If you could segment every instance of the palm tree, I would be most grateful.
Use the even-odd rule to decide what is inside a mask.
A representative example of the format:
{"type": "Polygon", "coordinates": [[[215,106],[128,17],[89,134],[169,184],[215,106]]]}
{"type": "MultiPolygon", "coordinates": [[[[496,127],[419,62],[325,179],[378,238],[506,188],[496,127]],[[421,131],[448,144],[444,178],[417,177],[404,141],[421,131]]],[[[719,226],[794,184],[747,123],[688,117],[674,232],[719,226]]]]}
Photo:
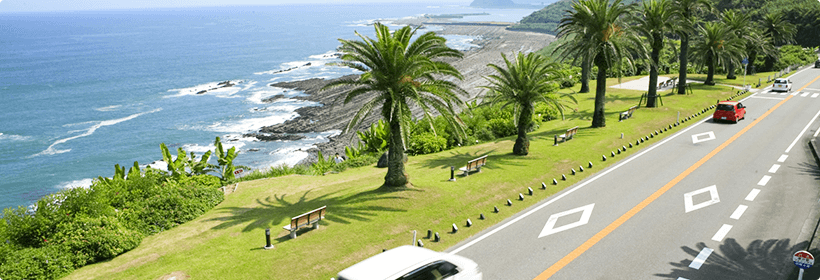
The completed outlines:
{"type": "MultiPolygon", "coordinates": [[[[793,39],[796,33],[796,29],[794,25],[782,19],[782,13],[769,13],[764,15],[761,22],[764,32],[764,36],[768,38],[773,45],[780,46],[793,42],[793,39]]],[[[773,66],[778,56],[768,56],[766,59],[764,68],[769,69],[773,68],[773,66]]]]}
{"type": "Polygon", "coordinates": [[[658,77],[659,73],[658,68],[660,64],[660,54],[664,46],[665,34],[674,31],[679,24],[679,17],[676,11],[672,9],[670,0],[650,0],[644,2],[638,20],[637,30],[649,40],[652,49],[650,56],[650,75],[647,104],[646,107],[652,108],[655,107],[657,91],[658,77]]]}
{"type": "Polygon", "coordinates": [[[712,10],[712,5],[710,0],[673,0],[672,6],[681,17],[682,20],[677,30],[681,40],[679,59],[679,73],[678,94],[686,94],[686,80],[689,52],[688,54],[690,36],[697,31],[696,22],[697,18],[697,14],[705,10],[712,10]]]}
{"type": "Polygon", "coordinates": [[[708,22],[698,27],[700,35],[693,43],[692,52],[693,58],[701,65],[707,65],[707,78],[704,83],[707,85],[715,85],[714,78],[715,67],[719,64],[723,64],[725,66],[731,63],[737,63],[743,52],[745,45],[742,40],[734,35],[729,27],[721,22],[708,22]]]}
{"type": "Polygon", "coordinates": [[[586,28],[581,27],[576,30],[574,34],[567,34],[564,38],[567,40],[559,43],[559,47],[557,47],[553,50],[553,54],[560,53],[563,61],[569,58],[573,58],[573,64],[578,63],[579,58],[581,61],[581,87],[578,93],[587,93],[590,91],[589,84],[589,79],[592,66],[591,57],[590,55],[580,55],[566,52],[572,49],[567,46],[586,44],[586,40],[590,40],[590,34],[588,34],[586,28]]]}
{"type": "Polygon", "coordinates": [[[491,85],[482,87],[491,91],[485,97],[489,104],[496,104],[503,103],[503,106],[514,106],[517,117],[517,137],[513,149],[513,155],[527,155],[529,150],[529,141],[527,137],[527,130],[531,125],[535,102],[545,102],[559,111],[563,119],[563,110],[566,102],[561,99],[567,97],[577,102],[571,95],[554,93],[559,87],[556,81],[561,79],[558,65],[554,63],[548,63],[545,58],[534,53],[530,53],[526,56],[519,52],[514,62],[509,61],[502,52],[502,57],[506,65],[506,69],[494,64],[487,65],[495,70],[498,74],[485,77],[491,85]]]}
{"type": "Polygon", "coordinates": [[[405,129],[412,116],[409,105],[413,104],[419,107],[427,121],[432,122],[431,111],[436,111],[444,117],[457,133],[464,134],[463,124],[456,114],[455,107],[463,104],[458,95],[467,93],[453,83],[444,79],[451,78],[463,79],[461,73],[448,63],[435,59],[451,57],[460,58],[464,54],[446,46],[444,38],[430,32],[420,35],[411,43],[411,39],[419,28],[412,29],[408,25],[391,33],[387,26],[377,23],[374,25],[376,36],[375,40],[355,32],[362,40],[340,40],[341,61],[334,65],[349,67],[363,72],[358,79],[348,79],[338,80],[327,85],[323,89],[345,86],[355,86],[344,97],[345,104],[362,95],[373,95],[370,99],[364,102],[345,129],[345,133],[353,129],[375,108],[381,105],[381,117],[389,123],[390,133],[388,148],[388,168],[384,185],[388,187],[402,187],[410,184],[404,165],[407,160],[405,153],[407,136],[405,129]]]}
{"type": "Polygon", "coordinates": [[[570,14],[559,21],[558,32],[558,37],[571,36],[581,36],[585,40],[573,40],[558,47],[564,49],[562,53],[579,57],[588,56],[590,60],[598,69],[596,80],[596,94],[593,114],[592,127],[606,127],[604,111],[607,73],[612,66],[620,67],[621,63],[625,62],[631,67],[633,63],[633,54],[637,52],[640,56],[645,53],[640,39],[631,25],[634,5],[624,5],[621,0],[614,0],[610,6],[608,0],[580,0],[573,3],[574,11],[566,11],[570,14]],[[588,37],[583,37],[585,33],[588,37]]]}
{"type": "Polygon", "coordinates": [[[771,41],[775,46],[779,46],[794,42],[793,38],[796,34],[796,30],[795,26],[782,18],[782,13],[768,13],[763,16],[762,21],[765,36],[769,37],[771,41]]]}
{"type": "MultiPolygon", "coordinates": [[[[735,11],[736,10],[726,10],[721,15],[720,19],[730,30],[736,37],[744,41],[744,45],[748,45],[750,40],[752,40],[750,32],[752,30],[751,25],[751,18],[749,14],[735,11]]],[[[727,74],[727,79],[736,79],[735,72],[736,63],[729,63],[726,68],[727,74]]],[[[748,50],[743,52],[747,58],[749,54],[748,50]]]]}

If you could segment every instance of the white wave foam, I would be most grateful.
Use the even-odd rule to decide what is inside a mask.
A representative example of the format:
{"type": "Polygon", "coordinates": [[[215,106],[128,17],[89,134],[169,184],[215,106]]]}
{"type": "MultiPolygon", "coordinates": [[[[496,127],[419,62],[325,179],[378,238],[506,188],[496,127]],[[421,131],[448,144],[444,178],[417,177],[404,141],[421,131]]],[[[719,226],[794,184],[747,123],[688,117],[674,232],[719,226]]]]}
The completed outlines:
{"type": "Polygon", "coordinates": [[[90,178],[85,178],[87,179],[76,180],[68,182],[63,182],[61,183],[56,186],[60,189],[64,189],[83,188],[89,188],[92,184],[94,179],[90,178]]]}
{"type": "Polygon", "coordinates": [[[15,141],[28,141],[32,139],[32,137],[30,136],[24,136],[20,135],[8,134],[0,133],[0,141],[4,140],[15,141]]]}
{"type": "Polygon", "coordinates": [[[482,38],[479,36],[455,35],[444,35],[443,37],[447,40],[446,45],[451,48],[461,51],[466,51],[476,48],[474,49],[480,48],[480,46],[472,43],[473,41],[482,38]]]}
{"type": "Polygon", "coordinates": [[[113,106],[109,106],[97,108],[93,109],[102,112],[114,111],[122,107],[122,105],[111,105],[113,106]]]}
{"type": "Polygon", "coordinates": [[[232,95],[242,90],[243,88],[238,86],[245,81],[239,80],[234,81],[232,80],[227,82],[235,84],[230,87],[224,87],[220,84],[226,81],[213,82],[199,85],[187,88],[177,89],[171,89],[167,92],[176,92],[177,94],[173,95],[165,96],[165,98],[179,97],[186,96],[202,94],[207,93],[220,93],[223,95],[232,95]]]}
{"type": "Polygon", "coordinates": [[[218,122],[211,125],[206,128],[207,130],[211,131],[227,133],[244,133],[256,131],[263,127],[278,124],[294,118],[299,115],[296,112],[290,111],[285,113],[275,114],[258,118],[249,118],[236,121],[226,122],[218,122]]]}
{"type": "Polygon", "coordinates": [[[110,126],[136,118],[145,114],[158,112],[163,109],[159,108],[152,111],[134,114],[123,118],[111,120],[101,121],[87,129],[83,134],[78,135],[66,138],[60,139],[51,144],[47,149],[39,153],[29,156],[29,158],[38,156],[43,155],[51,155],[65,153],[70,151],[70,149],[61,150],[55,149],[55,146],[78,138],[85,137],[91,135],[98,129],[105,126],[110,126]]]}

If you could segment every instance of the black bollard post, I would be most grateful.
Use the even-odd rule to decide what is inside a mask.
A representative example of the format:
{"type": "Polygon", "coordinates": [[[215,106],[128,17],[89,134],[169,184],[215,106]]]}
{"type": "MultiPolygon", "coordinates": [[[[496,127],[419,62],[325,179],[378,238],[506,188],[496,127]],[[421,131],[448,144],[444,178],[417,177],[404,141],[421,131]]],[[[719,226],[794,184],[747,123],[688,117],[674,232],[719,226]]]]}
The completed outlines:
{"type": "Polygon", "coordinates": [[[456,179],[454,177],[454,166],[451,166],[451,176],[449,180],[450,181],[456,181],[456,179]]]}
{"type": "Polygon", "coordinates": [[[271,235],[270,230],[268,227],[265,231],[266,237],[266,247],[265,245],[264,249],[272,249],[275,247],[271,244],[271,240],[270,235],[271,235]]]}

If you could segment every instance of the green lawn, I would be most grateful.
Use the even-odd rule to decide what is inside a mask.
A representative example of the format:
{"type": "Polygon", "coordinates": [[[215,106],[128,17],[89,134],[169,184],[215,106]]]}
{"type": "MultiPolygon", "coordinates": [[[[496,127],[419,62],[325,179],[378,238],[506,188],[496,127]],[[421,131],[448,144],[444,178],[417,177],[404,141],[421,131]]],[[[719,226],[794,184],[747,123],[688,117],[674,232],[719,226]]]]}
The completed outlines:
{"type": "MultiPolygon", "coordinates": [[[[678,112],[683,116],[692,115],[713,104],[718,99],[726,99],[737,91],[728,87],[693,85],[694,95],[673,95],[668,91],[662,92],[664,106],[659,108],[640,108],[629,121],[617,122],[619,113],[638,103],[642,91],[607,89],[607,128],[590,129],[594,93],[578,94],[577,112],[569,112],[566,120],[545,122],[540,129],[531,133],[530,155],[521,157],[511,154],[514,137],[411,158],[406,168],[414,188],[395,191],[378,189],[387,170],[368,166],[325,176],[290,176],[244,182],[218,206],[201,217],[165,232],[146,238],[139,247],[112,260],[80,268],[66,279],[157,279],[169,275],[187,275],[194,279],[328,279],[344,268],[387,249],[410,243],[414,229],[422,239],[428,229],[441,233],[441,242],[424,239],[425,247],[441,251],[536,203],[692,123],[687,122],[613,158],[609,152],[674,123],[678,112]],[[282,226],[288,224],[290,217],[327,205],[327,216],[318,230],[301,230],[297,239],[290,239],[282,226]],[[489,154],[487,165],[479,173],[448,182],[450,166],[462,167],[468,160],[489,154]],[[553,136],[575,126],[581,126],[574,140],[553,147],[553,136]],[[264,251],[266,227],[272,230],[274,249],[264,251]],[[578,169],[582,164],[586,171],[570,176],[570,168],[578,169]],[[452,223],[459,225],[459,233],[449,234],[452,223]],[[527,195],[527,186],[536,190],[533,196],[527,195]],[[467,217],[473,221],[473,227],[465,227],[467,217]],[[517,201],[518,193],[524,193],[525,201],[517,201]],[[541,181],[548,184],[547,190],[540,190],[541,181]],[[556,187],[550,184],[553,178],[560,180],[556,187]],[[512,206],[504,205],[507,198],[514,202],[512,206]],[[560,181],[561,174],[567,174],[567,181],[560,181]],[[497,206],[501,213],[492,213],[493,206],[497,206]],[[478,220],[482,212],[487,220],[478,220]],[[595,167],[586,168],[589,161],[595,167]],[[602,162],[601,155],[610,159],[602,162]],[[626,139],[619,139],[622,132],[626,139]]],[[[609,85],[617,84],[619,79],[609,79],[609,85]]],[[[638,77],[620,79],[624,82],[638,77]]]]}

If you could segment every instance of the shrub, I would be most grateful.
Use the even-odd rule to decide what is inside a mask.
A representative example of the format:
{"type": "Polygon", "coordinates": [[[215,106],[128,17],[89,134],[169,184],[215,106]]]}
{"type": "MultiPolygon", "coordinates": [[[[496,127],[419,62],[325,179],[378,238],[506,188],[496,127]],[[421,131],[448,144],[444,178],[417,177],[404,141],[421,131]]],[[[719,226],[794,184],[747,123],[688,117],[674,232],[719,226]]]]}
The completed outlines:
{"type": "Polygon", "coordinates": [[[71,273],[74,269],[73,257],[70,253],[60,246],[48,246],[40,248],[23,248],[19,250],[12,251],[7,254],[0,255],[0,270],[0,274],[4,280],[27,279],[57,279],[71,273]]]}
{"type": "Polygon", "coordinates": [[[5,234],[9,241],[23,247],[41,247],[48,245],[47,242],[55,231],[56,226],[61,222],[70,218],[67,215],[59,213],[59,205],[55,203],[55,199],[59,197],[58,195],[49,195],[39,200],[33,209],[28,209],[22,206],[15,209],[8,208],[4,209],[3,216],[7,223],[5,234]]]}
{"type": "Polygon", "coordinates": [[[500,138],[509,136],[517,134],[516,128],[515,124],[511,121],[511,117],[500,119],[492,119],[488,121],[488,126],[490,130],[496,138],[500,138]]]}
{"type": "Polygon", "coordinates": [[[428,132],[423,133],[418,135],[411,136],[410,142],[411,142],[408,148],[407,153],[413,155],[426,154],[438,152],[447,148],[447,139],[441,136],[437,136],[432,133],[428,132]]]}
{"type": "Polygon", "coordinates": [[[142,234],[126,228],[116,217],[108,216],[100,217],[79,217],[68,223],[62,223],[57,228],[57,232],[54,237],[53,242],[62,246],[66,250],[76,257],[75,263],[79,266],[103,260],[112,258],[122,253],[130,250],[139,245],[142,239],[142,234]]]}
{"type": "MultiPolygon", "coordinates": [[[[212,185],[200,185],[197,179],[183,179],[179,182],[170,180],[159,184],[139,184],[138,187],[123,195],[125,199],[121,199],[122,213],[122,218],[130,227],[148,235],[160,232],[174,227],[180,224],[194,219],[215,206],[224,199],[223,193],[212,185]]],[[[211,179],[200,179],[209,181],[211,179]]]]}

